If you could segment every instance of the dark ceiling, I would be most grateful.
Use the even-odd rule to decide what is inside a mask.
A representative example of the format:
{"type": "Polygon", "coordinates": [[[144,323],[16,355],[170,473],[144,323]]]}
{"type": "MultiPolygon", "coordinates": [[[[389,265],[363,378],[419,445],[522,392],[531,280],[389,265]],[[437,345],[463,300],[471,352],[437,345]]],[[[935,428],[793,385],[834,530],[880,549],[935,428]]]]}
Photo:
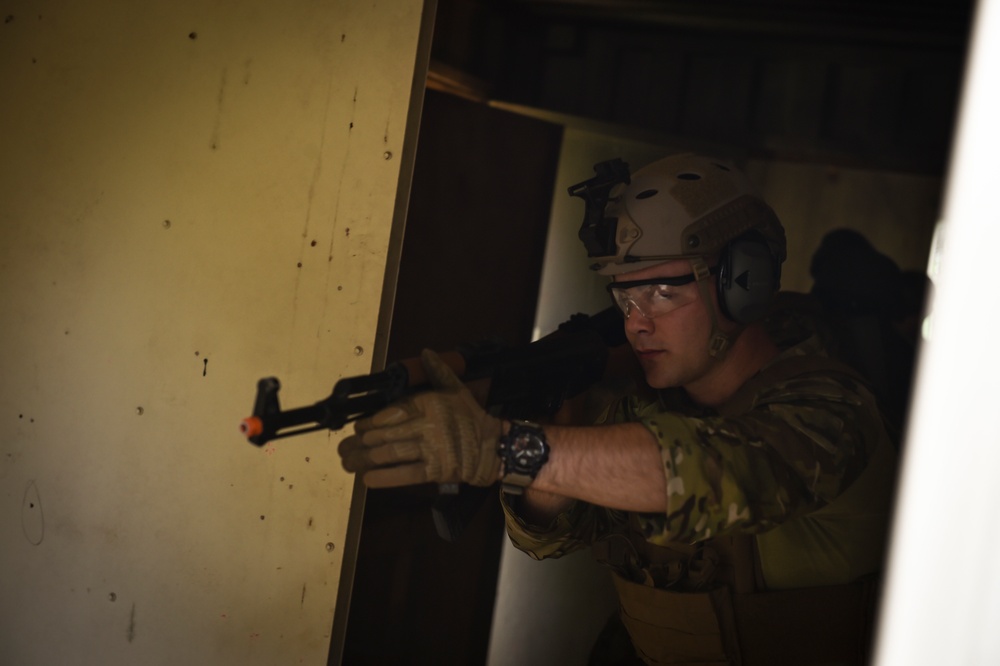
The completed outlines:
{"type": "Polygon", "coordinates": [[[901,171],[941,173],[947,159],[973,9],[972,0],[499,0],[439,0],[431,69],[465,96],[523,105],[611,123],[675,140],[725,145],[732,153],[767,158],[815,161],[901,171]]]}
{"type": "Polygon", "coordinates": [[[728,31],[765,36],[790,35],[840,41],[856,40],[866,42],[962,45],[973,4],[968,0],[611,0],[510,0],[491,4],[495,7],[504,6],[531,15],[575,21],[586,20],[625,25],[668,26],[690,30],[728,31]]]}

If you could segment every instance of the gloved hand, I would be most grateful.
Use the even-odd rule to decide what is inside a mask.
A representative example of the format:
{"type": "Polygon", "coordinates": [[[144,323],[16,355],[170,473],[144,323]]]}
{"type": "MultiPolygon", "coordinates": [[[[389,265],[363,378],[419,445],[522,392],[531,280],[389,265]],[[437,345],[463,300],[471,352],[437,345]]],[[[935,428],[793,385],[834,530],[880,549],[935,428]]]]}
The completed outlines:
{"type": "Polygon", "coordinates": [[[498,480],[501,463],[497,453],[498,440],[502,432],[502,422],[484,411],[454,372],[431,350],[423,350],[420,359],[435,390],[418,393],[400,400],[370,417],[355,422],[355,434],[343,440],[338,448],[345,470],[362,474],[367,487],[393,487],[428,482],[455,483],[460,481],[479,486],[490,486],[498,480]]]}

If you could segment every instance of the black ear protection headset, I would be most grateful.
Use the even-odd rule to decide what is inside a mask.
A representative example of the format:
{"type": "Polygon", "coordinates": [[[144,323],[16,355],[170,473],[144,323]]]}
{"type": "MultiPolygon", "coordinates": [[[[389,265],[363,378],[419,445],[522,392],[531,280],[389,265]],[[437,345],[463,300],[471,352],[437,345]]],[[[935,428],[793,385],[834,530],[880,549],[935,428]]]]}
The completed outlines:
{"type": "Polygon", "coordinates": [[[720,256],[717,283],[718,302],[724,316],[737,323],[747,324],[764,317],[780,285],[780,262],[776,259],[762,234],[752,231],[735,239],[727,244],[720,256]]]}

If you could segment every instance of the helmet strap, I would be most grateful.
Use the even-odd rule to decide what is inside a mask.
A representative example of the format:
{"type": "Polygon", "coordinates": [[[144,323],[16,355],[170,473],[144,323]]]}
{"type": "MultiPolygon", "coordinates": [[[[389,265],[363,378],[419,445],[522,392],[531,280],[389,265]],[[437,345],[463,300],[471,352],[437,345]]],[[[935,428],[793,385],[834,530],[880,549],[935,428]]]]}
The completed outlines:
{"type": "Polygon", "coordinates": [[[717,310],[711,299],[709,287],[710,270],[704,257],[698,256],[690,259],[692,271],[695,276],[699,291],[711,318],[712,330],[709,345],[709,354],[713,357],[721,357],[729,347],[733,339],[723,332],[719,325],[717,310]]]}

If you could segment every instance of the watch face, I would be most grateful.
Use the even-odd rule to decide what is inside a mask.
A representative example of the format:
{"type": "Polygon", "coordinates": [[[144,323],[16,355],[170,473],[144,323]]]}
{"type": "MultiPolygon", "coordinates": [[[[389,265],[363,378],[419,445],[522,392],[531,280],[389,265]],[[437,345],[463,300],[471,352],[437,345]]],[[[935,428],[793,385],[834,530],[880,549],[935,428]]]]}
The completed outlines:
{"type": "Polygon", "coordinates": [[[548,460],[548,447],[540,430],[535,427],[526,427],[518,424],[513,426],[507,440],[506,466],[508,473],[512,472],[534,476],[542,465],[548,460]]]}
{"type": "Polygon", "coordinates": [[[520,469],[529,470],[533,468],[538,458],[544,449],[541,441],[534,433],[526,432],[521,432],[512,441],[512,452],[515,468],[520,469]]]}

